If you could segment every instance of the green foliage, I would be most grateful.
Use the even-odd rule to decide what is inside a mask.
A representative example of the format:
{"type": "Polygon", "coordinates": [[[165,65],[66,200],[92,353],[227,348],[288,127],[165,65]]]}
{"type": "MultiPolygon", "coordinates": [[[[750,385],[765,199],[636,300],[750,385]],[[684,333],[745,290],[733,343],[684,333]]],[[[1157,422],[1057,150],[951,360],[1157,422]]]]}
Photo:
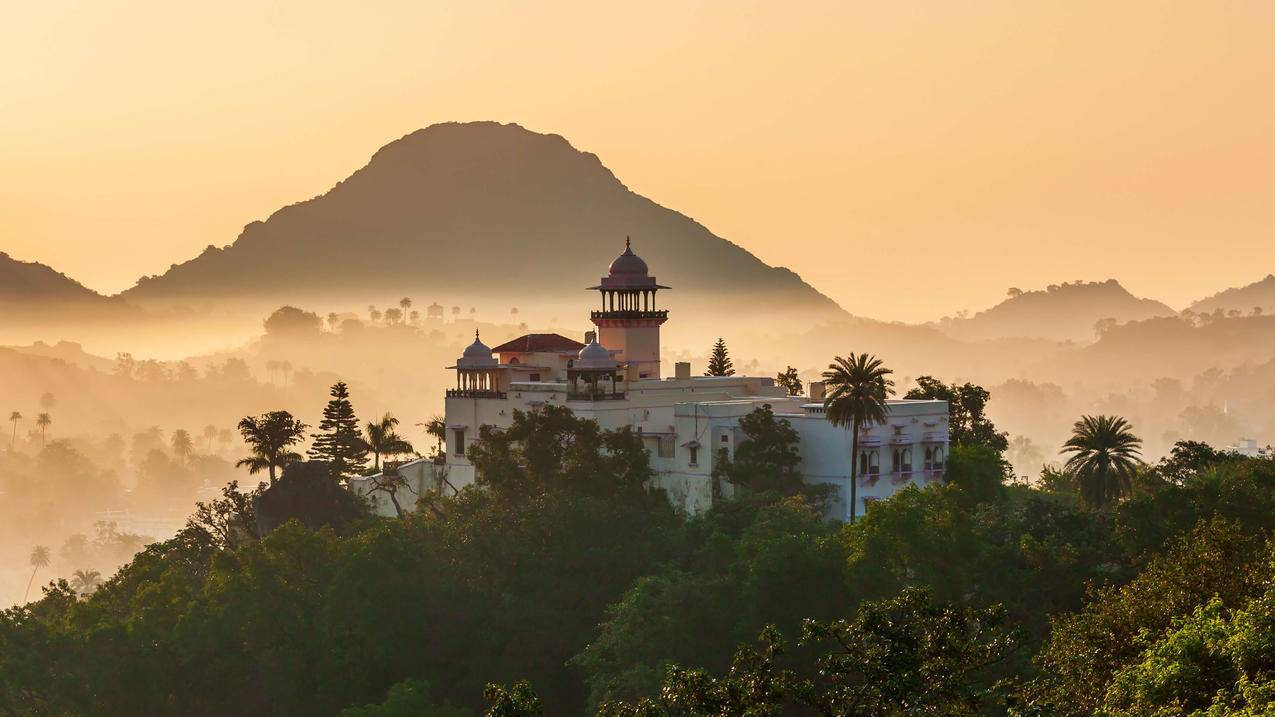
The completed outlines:
{"type": "Polygon", "coordinates": [[[1273,566],[1260,539],[1244,532],[1237,524],[1218,519],[1201,523],[1188,535],[1180,537],[1166,554],[1154,558],[1135,579],[1125,586],[1095,589],[1083,611],[1056,619],[1052,634],[1039,659],[1048,676],[1035,690],[1031,699],[1062,715],[1089,714],[1099,706],[1115,673],[1139,659],[1141,634],[1162,634],[1178,616],[1191,614],[1196,607],[1216,596],[1226,608],[1239,608],[1270,579],[1273,566]]]}
{"type": "Polygon", "coordinates": [[[511,427],[504,430],[483,426],[478,442],[468,449],[467,455],[476,468],[479,485],[489,488],[499,496],[516,499],[547,493],[585,495],[602,498],[623,498],[649,505],[666,503],[663,498],[652,495],[646,486],[651,476],[649,457],[642,444],[640,435],[628,427],[616,430],[601,430],[595,421],[580,418],[564,406],[545,405],[530,411],[515,411],[511,427]]]}
{"type": "Polygon", "coordinates": [[[1141,462],[1139,451],[1141,440],[1133,434],[1127,421],[1121,417],[1100,415],[1083,417],[1073,425],[1073,434],[1063,446],[1062,451],[1074,454],[1066,462],[1065,469],[1074,477],[1082,497],[1092,508],[1106,508],[1131,492],[1131,480],[1141,462]]]}
{"type": "Polygon", "coordinates": [[[508,688],[495,683],[488,684],[484,689],[483,697],[492,704],[486,713],[486,717],[541,717],[544,713],[543,706],[539,698],[532,689],[529,682],[523,680],[517,682],[508,688]]]}
{"type": "Polygon", "coordinates": [[[916,379],[918,386],[908,391],[903,398],[910,399],[943,400],[948,402],[949,412],[949,437],[952,444],[969,446],[980,445],[1003,453],[1008,447],[1008,433],[997,431],[994,425],[986,416],[986,406],[991,397],[989,392],[980,386],[967,382],[963,384],[946,384],[930,376],[921,376],[916,379]]]}
{"type": "Polygon", "coordinates": [[[339,479],[358,474],[366,468],[368,447],[359,430],[359,423],[349,398],[348,386],[342,381],[331,386],[330,393],[331,399],[323,410],[323,417],[308,454],[311,458],[327,462],[332,478],[339,479]]]}
{"type": "Polygon", "coordinates": [[[459,708],[433,703],[431,695],[431,687],[427,681],[419,679],[407,679],[392,686],[384,701],[380,703],[343,709],[337,717],[467,717],[473,713],[459,708]]]}
{"type": "Polygon", "coordinates": [[[729,376],[735,373],[724,339],[719,337],[714,345],[709,360],[705,376],[729,376]]]}
{"type": "Polygon", "coordinates": [[[778,716],[805,709],[821,714],[847,717],[916,714],[972,714],[997,697],[1002,685],[986,676],[989,667],[1006,658],[1018,646],[1019,638],[1004,626],[1004,612],[996,607],[981,609],[934,603],[926,589],[908,589],[892,600],[862,603],[852,619],[827,622],[808,620],[803,624],[800,645],[812,653],[813,659],[786,660],[786,644],[773,626],[762,629],[758,648],[739,646],[725,675],[715,678],[709,670],[669,667],[657,698],[646,698],[636,703],[607,703],[598,710],[601,717],[654,717],[666,715],[737,715],[778,716]]]}
{"type": "Polygon", "coordinates": [[[964,496],[976,503],[990,502],[999,497],[1004,489],[1004,481],[1006,476],[1011,474],[1012,469],[999,452],[984,444],[976,443],[959,443],[951,446],[944,475],[945,480],[960,487],[964,496]]]}
{"type": "Polygon", "coordinates": [[[808,488],[800,472],[799,435],[787,419],[777,419],[770,404],[765,404],[740,419],[739,426],[745,438],[738,444],[732,461],[717,461],[715,468],[719,478],[754,491],[771,491],[786,495],[793,495],[808,488]]]}
{"type": "Polygon", "coordinates": [[[850,522],[854,522],[859,511],[857,470],[859,465],[858,448],[860,430],[864,425],[885,423],[887,415],[886,399],[893,394],[893,382],[889,377],[893,372],[879,359],[866,353],[860,354],[851,353],[849,357],[836,357],[822,375],[827,391],[824,402],[826,419],[835,426],[849,428],[851,433],[850,480],[850,522]]]}

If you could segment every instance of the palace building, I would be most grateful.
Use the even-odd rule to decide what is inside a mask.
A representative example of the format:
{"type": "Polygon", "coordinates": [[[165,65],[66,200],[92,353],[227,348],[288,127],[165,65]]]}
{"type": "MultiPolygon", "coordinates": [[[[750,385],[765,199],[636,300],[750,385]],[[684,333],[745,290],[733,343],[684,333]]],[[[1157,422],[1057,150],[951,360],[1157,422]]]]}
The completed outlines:
{"type": "MultiPolygon", "coordinates": [[[[414,494],[434,490],[453,492],[475,483],[475,469],[465,455],[483,426],[508,427],[515,413],[558,404],[608,430],[628,426],[638,431],[650,455],[655,484],[665,490],[674,505],[692,513],[707,509],[713,502],[712,476],[714,461],[730,457],[743,438],[739,420],[762,405],[770,405],[777,417],[789,421],[800,437],[801,471],[808,482],[833,485],[829,517],[842,520],[908,485],[922,485],[942,479],[947,451],[948,405],[942,400],[888,400],[888,422],[864,427],[859,438],[857,505],[849,505],[850,429],[831,425],[824,415],[822,384],[813,383],[807,396],[789,396],[769,376],[692,376],[689,363],[676,362],[672,376],[663,375],[660,351],[660,328],[669,318],[667,310],[658,308],[657,293],[664,290],[626,239],[625,247],[593,290],[600,293],[599,309],[589,315],[596,330],[585,333],[583,342],[555,334],[529,334],[490,348],[477,335],[449,370],[455,371],[455,387],[446,391],[444,417],[447,433],[444,463],[422,459],[393,467],[414,494]]],[[[396,514],[387,494],[371,490],[378,477],[351,480],[351,488],[368,497],[381,514],[396,514]]]]}

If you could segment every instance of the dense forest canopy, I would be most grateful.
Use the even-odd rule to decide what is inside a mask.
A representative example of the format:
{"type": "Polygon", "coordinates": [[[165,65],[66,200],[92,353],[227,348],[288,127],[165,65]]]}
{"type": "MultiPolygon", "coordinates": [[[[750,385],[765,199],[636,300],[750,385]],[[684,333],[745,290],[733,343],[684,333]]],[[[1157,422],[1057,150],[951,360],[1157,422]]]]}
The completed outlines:
{"type": "MultiPolygon", "coordinates": [[[[279,480],[245,492],[232,483],[221,498],[204,503],[175,538],[149,545],[115,575],[88,590],[61,580],[44,586],[42,598],[0,614],[0,709],[9,714],[554,715],[957,714],[1263,714],[1272,707],[1275,543],[1275,463],[1184,442],[1155,465],[1138,464],[1128,484],[1111,495],[1083,489],[1092,472],[1055,470],[1030,486],[1014,479],[1002,458],[1003,437],[981,414],[984,390],[931,382],[920,390],[965,394],[963,441],[952,446],[948,483],[904,490],[850,526],[822,519],[819,494],[792,481],[792,433],[765,408],[746,420],[748,450],[716,479],[735,483],[737,496],[689,518],[645,487],[650,469],[635,434],[604,430],[559,408],[520,413],[507,431],[485,431],[473,453],[484,481],[453,496],[423,495],[419,509],[399,519],[376,519],[318,484],[334,481],[322,462],[287,461],[279,480]]],[[[1076,453],[1094,467],[1126,430],[1115,421],[1081,422],[1076,425],[1076,453]]]]}

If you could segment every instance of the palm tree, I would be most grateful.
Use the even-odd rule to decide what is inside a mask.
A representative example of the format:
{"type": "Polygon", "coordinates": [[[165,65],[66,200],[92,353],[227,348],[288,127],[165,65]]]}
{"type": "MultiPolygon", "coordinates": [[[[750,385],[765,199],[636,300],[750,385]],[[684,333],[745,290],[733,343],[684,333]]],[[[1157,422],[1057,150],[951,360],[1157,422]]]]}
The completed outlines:
{"type": "Polygon", "coordinates": [[[404,296],[398,303],[401,308],[403,315],[407,315],[411,306],[412,306],[413,302],[410,298],[404,296]]]}
{"type": "Polygon", "coordinates": [[[436,415],[430,419],[427,423],[418,425],[423,425],[427,434],[436,439],[436,453],[441,456],[443,452],[443,445],[446,438],[446,425],[443,417],[436,415]]]}
{"type": "Polygon", "coordinates": [[[13,425],[13,431],[11,437],[10,451],[13,451],[16,439],[17,424],[23,417],[19,411],[12,411],[9,418],[13,425]]]}
{"type": "Polygon", "coordinates": [[[366,428],[368,448],[374,453],[374,467],[380,470],[380,456],[408,453],[413,450],[410,444],[397,435],[395,428],[401,422],[387,412],[379,421],[366,423],[366,428]]]}
{"type": "Polygon", "coordinates": [[[235,467],[247,467],[251,475],[267,469],[272,485],[276,478],[276,469],[284,468],[291,463],[301,459],[301,455],[287,449],[302,440],[307,425],[296,419],[286,411],[274,411],[258,417],[248,416],[239,421],[238,428],[244,440],[251,448],[251,455],[238,461],[235,467]]]}
{"type": "Polygon", "coordinates": [[[1064,467],[1077,483],[1083,499],[1092,507],[1101,508],[1113,503],[1130,492],[1132,477],[1141,461],[1140,451],[1141,439],[1132,433],[1130,424],[1123,417],[1100,415],[1096,416],[1084,416],[1074,424],[1071,438],[1064,443],[1062,452],[1072,453],[1064,467]]]}
{"type": "Polygon", "coordinates": [[[33,571],[24,595],[23,602],[26,604],[30,588],[39,569],[49,566],[51,560],[49,547],[41,546],[36,546],[32,551],[29,557],[29,564],[33,567],[33,571]]]}
{"type": "Polygon", "coordinates": [[[46,444],[46,435],[47,429],[53,422],[50,414],[43,412],[37,416],[36,424],[41,430],[42,446],[46,444]]]}
{"type": "Polygon", "coordinates": [[[202,434],[207,443],[207,451],[211,454],[211,448],[213,440],[218,436],[218,429],[215,425],[209,424],[204,427],[202,434]]]}
{"type": "Polygon", "coordinates": [[[173,434],[170,441],[173,452],[178,457],[181,464],[185,465],[186,461],[194,451],[194,447],[192,438],[188,431],[184,429],[176,429],[173,434]]]}
{"type": "Polygon", "coordinates": [[[95,591],[102,581],[101,573],[93,569],[77,569],[73,573],[70,583],[71,587],[79,594],[83,596],[90,594],[95,591]]]}
{"type": "Polygon", "coordinates": [[[887,419],[886,399],[893,394],[893,381],[887,377],[893,372],[884,366],[881,360],[867,353],[859,354],[851,353],[848,358],[837,357],[822,375],[827,391],[824,403],[827,420],[834,426],[851,428],[850,483],[850,523],[854,522],[857,509],[857,477],[859,432],[863,427],[872,423],[885,423],[887,419]]]}

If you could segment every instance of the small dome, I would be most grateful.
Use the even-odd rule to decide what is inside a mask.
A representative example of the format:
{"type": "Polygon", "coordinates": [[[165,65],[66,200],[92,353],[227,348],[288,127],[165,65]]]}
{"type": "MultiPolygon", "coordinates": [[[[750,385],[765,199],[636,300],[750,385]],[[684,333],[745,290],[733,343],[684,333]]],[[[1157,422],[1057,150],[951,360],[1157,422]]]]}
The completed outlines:
{"type": "Polygon", "coordinates": [[[611,356],[610,351],[598,343],[596,339],[579,351],[574,367],[578,369],[591,370],[608,370],[616,368],[617,363],[611,356]]]}
{"type": "Polygon", "coordinates": [[[498,364],[497,360],[492,356],[492,350],[481,341],[476,330],[475,335],[475,341],[465,349],[461,358],[457,361],[457,365],[463,367],[481,367],[494,366],[498,364]]]}
{"type": "Polygon", "coordinates": [[[626,236],[626,250],[610,264],[608,272],[612,276],[631,276],[644,277],[648,275],[648,265],[643,260],[632,252],[629,240],[626,236]]]}

